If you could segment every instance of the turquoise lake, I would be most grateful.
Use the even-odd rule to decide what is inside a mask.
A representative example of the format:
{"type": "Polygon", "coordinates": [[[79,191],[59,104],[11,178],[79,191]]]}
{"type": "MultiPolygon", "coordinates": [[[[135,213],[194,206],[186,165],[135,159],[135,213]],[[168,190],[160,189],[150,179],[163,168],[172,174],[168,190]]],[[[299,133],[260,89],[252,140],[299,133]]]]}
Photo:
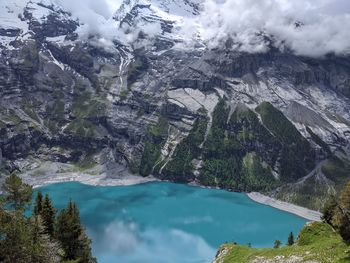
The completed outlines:
{"type": "Polygon", "coordinates": [[[117,186],[113,187],[89,186],[78,183],[64,183],[49,185],[39,189],[44,193],[49,193],[57,209],[65,207],[70,198],[77,203],[80,209],[82,221],[93,241],[93,252],[99,263],[187,263],[211,262],[218,248],[222,243],[235,241],[241,244],[250,244],[255,247],[272,247],[276,239],[286,242],[289,232],[293,231],[296,236],[306,220],[297,216],[251,201],[246,195],[219,190],[215,190],[177,184],[157,182],[131,186],[117,186]]]}

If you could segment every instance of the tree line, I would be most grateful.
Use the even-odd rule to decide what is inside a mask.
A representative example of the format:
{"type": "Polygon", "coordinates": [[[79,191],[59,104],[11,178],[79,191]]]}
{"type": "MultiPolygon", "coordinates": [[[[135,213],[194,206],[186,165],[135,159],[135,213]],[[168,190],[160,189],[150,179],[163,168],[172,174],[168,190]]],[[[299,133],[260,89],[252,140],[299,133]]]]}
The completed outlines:
{"type": "MultiPolygon", "coordinates": [[[[322,217],[322,221],[332,226],[334,230],[338,232],[346,244],[350,244],[350,183],[349,181],[338,197],[334,196],[331,196],[325,205],[322,211],[323,216],[322,217]]],[[[290,246],[294,244],[295,242],[293,233],[291,232],[288,237],[287,245],[290,246]]],[[[276,240],[274,244],[274,248],[279,248],[282,244],[280,240],[276,240]]]]}
{"type": "Polygon", "coordinates": [[[31,186],[24,183],[17,175],[13,174],[6,179],[3,188],[4,193],[0,199],[0,263],[97,263],[96,259],[92,256],[91,247],[91,242],[80,220],[79,210],[74,202],[70,201],[65,209],[57,213],[48,194],[44,196],[38,191],[32,213],[28,216],[28,211],[32,202],[33,190],[31,186]]]}
{"type": "Polygon", "coordinates": [[[339,197],[332,196],[329,200],[324,207],[323,211],[323,215],[322,220],[331,225],[335,230],[339,232],[343,239],[346,243],[350,244],[350,181],[347,184],[339,196],[339,197]]]}

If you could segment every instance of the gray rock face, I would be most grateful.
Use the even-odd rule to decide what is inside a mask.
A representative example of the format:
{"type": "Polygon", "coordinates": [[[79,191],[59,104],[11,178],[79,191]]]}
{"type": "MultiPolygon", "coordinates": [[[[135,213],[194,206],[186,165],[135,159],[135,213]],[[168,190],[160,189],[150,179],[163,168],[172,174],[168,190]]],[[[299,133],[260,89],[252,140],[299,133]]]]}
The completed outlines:
{"type": "Polygon", "coordinates": [[[18,36],[21,32],[21,30],[17,28],[0,28],[0,36],[10,37],[14,37],[18,36]]]}
{"type": "MultiPolygon", "coordinates": [[[[140,162],[149,128],[157,123],[159,116],[167,117],[170,127],[167,141],[161,152],[161,160],[170,160],[177,145],[190,131],[195,120],[202,115],[197,111],[204,110],[209,119],[220,98],[225,98],[230,105],[243,104],[252,109],[265,101],[270,102],[287,116],[308,140],[313,141],[305,130],[307,126],[335,151],[347,146],[350,138],[350,58],[329,56],[321,59],[310,59],[273,49],[263,54],[238,53],[223,47],[215,50],[202,49],[182,49],[175,47],[179,41],[173,34],[174,22],[157,15],[149,5],[142,5],[127,0],[113,19],[131,28],[141,23],[160,23],[161,33],[149,39],[147,33],[141,30],[133,45],[124,44],[116,40],[111,48],[96,44],[97,35],[85,40],[78,35],[79,21],[71,17],[69,13],[54,5],[45,5],[33,0],[22,9],[15,23],[24,23],[28,28],[0,27],[0,142],[0,160],[10,170],[20,169],[16,162],[30,157],[61,162],[82,162],[86,159],[93,163],[103,162],[104,158],[96,158],[104,152],[109,152],[113,162],[117,162],[131,167],[140,162]],[[37,17],[36,10],[46,15],[37,17]]],[[[272,145],[270,149],[260,148],[259,152],[268,163],[275,159],[278,146],[272,145]]],[[[191,15],[199,14],[198,4],[185,0],[183,4],[191,15]]],[[[249,150],[256,149],[257,145],[243,145],[249,150]]]]}
{"type": "Polygon", "coordinates": [[[306,125],[310,127],[320,127],[324,129],[332,129],[332,125],[321,116],[315,112],[304,106],[296,102],[291,102],[288,106],[286,112],[286,114],[293,122],[302,124],[306,125]]]}
{"type": "Polygon", "coordinates": [[[3,159],[2,152],[0,149],[0,167],[2,167],[3,159]]]}

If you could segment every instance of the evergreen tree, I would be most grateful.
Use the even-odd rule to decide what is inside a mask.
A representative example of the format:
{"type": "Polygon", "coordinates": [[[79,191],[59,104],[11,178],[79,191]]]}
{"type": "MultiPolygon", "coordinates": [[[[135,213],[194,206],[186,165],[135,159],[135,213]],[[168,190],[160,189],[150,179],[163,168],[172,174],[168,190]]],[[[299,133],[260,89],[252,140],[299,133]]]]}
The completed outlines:
{"type": "Polygon", "coordinates": [[[45,226],[44,226],[42,221],[41,216],[36,216],[31,219],[33,225],[32,230],[32,247],[31,249],[33,262],[38,263],[61,263],[62,261],[61,252],[61,248],[58,242],[50,237],[46,232],[45,226]]]}
{"type": "Polygon", "coordinates": [[[24,216],[17,212],[12,212],[5,211],[1,216],[1,223],[2,227],[0,235],[2,237],[0,240],[0,262],[5,263],[34,263],[31,259],[31,230],[30,226],[24,216]]]}
{"type": "Polygon", "coordinates": [[[61,211],[57,219],[56,233],[57,237],[60,242],[62,247],[65,252],[65,260],[78,260],[78,262],[87,263],[92,263],[97,261],[93,258],[91,252],[91,240],[86,236],[85,231],[81,224],[80,219],[79,212],[75,204],[71,200],[67,207],[61,211]]]}
{"type": "MultiPolygon", "coordinates": [[[[24,213],[26,205],[30,203],[32,188],[28,185],[24,184],[19,177],[12,175],[6,180],[4,197],[0,199],[0,263],[61,263],[63,259],[62,256],[62,249],[59,240],[54,236],[55,214],[55,210],[47,194],[43,201],[42,194],[38,194],[33,215],[27,218],[24,213]]],[[[93,263],[97,261],[91,255],[91,240],[86,236],[85,231],[81,225],[78,208],[71,202],[66,210],[69,220],[63,221],[65,226],[60,229],[68,232],[60,234],[71,238],[72,250],[65,248],[66,255],[73,255],[74,262],[79,263],[93,263]]]]}
{"type": "Polygon", "coordinates": [[[290,246],[294,245],[295,241],[294,242],[294,237],[293,232],[290,232],[287,243],[288,246],[290,246]]]}
{"type": "Polygon", "coordinates": [[[3,187],[5,192],[3,197],[0,201],[0,262],[5,263],[20,262],[27,263],[31,262],[30,257],[30,252],[29,248],[31,244],[30,226],[23,214],[25,206],[29,203],[27,196],[28,185],[23,184],[22,180],[14,175],[7,178],[3,187]]]}
{"type": "Polygon", "coordinates": [[[42,213],[43,205],[43,196],[41,192],[39,191],[37,194],[37,195],[34,207],[34,215],[37,216],[41,214],[42,213]]]}
{"type": "Polygon", "coordinates": [[[45,263],[44,243],[42,239],[42,234],[40,218],[38,216],[34,216],[32,224],[31,234],[32,236],[31,253],[31,257],[34,262],[41,263],[45,263]]]}
{"type": "Polygon", "coordinates": [[[52,237],[54,236],[55,219],[56,215],[56,211],[52,204],[48,194],[46,194],[42,206],[42,210],[41,214],[43,222],[43,224],[45,228],[45,232],[52,237]]]}
{"type": "Polygon", "coordinates": [[[331,225],[332,225],[332,223],[333,217],[338,205],[338,203],[335,197],[333,196],[332,195],[328,201],[327,201],[322,210],[322,220],[327,223],[331,225]]]}
{"type": "Polygon", "coordinates": [[[341,194],[338,202],[337,203],[333,218],[332,219],[332,224],[339,232],[342,237],[346,242],[350,242],[350,181],[345,187],[341,194]]]}
{"type": "Polygon", "coordinates": [[[23,183],[22,179],[16,175],[12,173],[5,181],[4,186],[3,184],[3,189],[6,194],[5,195],[5,199],[6,203],[10,205],[13,209],[17,210],[21,210],[25,209],[28,204],[30,204],[32,196],[32,188],[30,185],[23,183]]]}
{"type": "Polygon", "coordinates": [[[274,244],[274,248],[276,249],[280,248],[280,247],[282,244],[280,240],[275,240],[274,244]]]}

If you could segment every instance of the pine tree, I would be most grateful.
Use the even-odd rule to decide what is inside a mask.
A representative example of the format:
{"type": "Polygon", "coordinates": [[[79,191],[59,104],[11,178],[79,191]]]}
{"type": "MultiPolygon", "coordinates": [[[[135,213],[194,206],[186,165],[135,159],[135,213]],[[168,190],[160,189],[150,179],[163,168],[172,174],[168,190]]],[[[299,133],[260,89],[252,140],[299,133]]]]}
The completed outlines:
{"type": "Polygon", "coordinates": [[[41,192],[39,191],[37,194],[37,195],[34,207],[34,215],[37,216],[41,214],[43,209],[43,196],[41,192]]]}
{"type": "Polygon", "coordinates": [[[350,242],[350,181],[345,187],[341,194],[335,210],[334,215],[332,219],[332,224],[339,232],[342,237],[346,242],[350,242]]]}
{"type": "Polygon", "coordinates": [[[275,240],[274,244],[274,248],[276,249],[280,248],[280,247],[282,244],[280,240],[275,240]]]}
{"type": "Polygon", "coordinates": [[[2,225],[0,235],[2,237],[0,240],[0,258],[2,263],[32,263],[31,258],[31,230],[30,226],[27,221],[22,214],[17,211],[16,212],[10,211],[2,211],[0,220],[2,225]]]}
{"type": "Polygon", "coordinates": [[[58,242],[50,237],[47,233],[42,221],[41,216],[35,216],[31,218],[32,224],[32,244],[31,253],[32,262],[39,263],[61,263],[62,261],[61,253],[61,249],[58,242]]]}
{"type": "Polygon", "coordinates": [[[45,228],[46,233],[51,237],[55,236],[54,235],[55,219],[56,215],[56,211],[52,204],[48,194],[46,194],[43,202],[41,216],[42,216],[43,224],[45,228]]]}
{"type": "Polygon", "coordinates": [[[13,175],[6,180],[4,198],[0,198],[0,263],[61,263],[63,259],[62,255],[61,236],[67,236],[66,241],[68,245],[72,244],[72,250],[65,249],[66,255],[73,255],[74,262],[87,263],[94,263],[97,261],[92,257],[91,250],[91,240],[86,236],[84,228],[81,226],[78,208],[71,202],[66,210],[67,220],[63,220],[63,227],[60,229],[67,232],[60,233],[60,239],[54,236],[55,216],[55,210],[48,195],[43,199],[41,194],[38,194],[33,215],[29,217],[24,214],[26,206],[30,203],[32,188],[28,185],[24,184],[21,179],[13,175]]]}
{"type": "Polygon", "coordinates": [[[32,196],[32,188],[30,185],[23,183],[22,179],[16,175],[12,174],[6,179],[4,184],[3,187],[5,193],[5,199],[6,203],[10,205],[13,209],[18,210],[23,210],[27,207],[26,206],[30,204],[32,196]]]}
{"type": "Polygon", "coordinates": [[[79,211],[75,204],[71,200],[67,207],[68,208],[63,209],[59,215],[57,219],[56,231],[56,235],[61,244],[62,247],[65,252],[65,260],[78,260],[81,262],[92,263],[97,261],[93,258],[91,252],[91,240],[87,237],[84,229],[81,224],[80,219],[79,211]]]}
{"type": "Polygon", "coordinates": [[[294,245],[294,241],[295,243],[294,238],[293,232],[290,232],[287,243],[288,246],[290,246],[294,245]]]}
{"type": "Polygon", "coordinates": [[[333,225],[332,221],[338,205],[338,203],[335,197],[333,196],[331,196],[324,206],[322,210],[322,220],[327,223],[331,225],[333,225]]]}
{"type": "Polygon", "coordinates": [[[33,220],[32,225],[31,234],[32,238],[31,251],[31,257],[33,262],[42,263],[46,262],[45,261],[44,250],[42,236],[42,229],[40,220],[39,216],[35,216],[31,219],[33,220]]]}

